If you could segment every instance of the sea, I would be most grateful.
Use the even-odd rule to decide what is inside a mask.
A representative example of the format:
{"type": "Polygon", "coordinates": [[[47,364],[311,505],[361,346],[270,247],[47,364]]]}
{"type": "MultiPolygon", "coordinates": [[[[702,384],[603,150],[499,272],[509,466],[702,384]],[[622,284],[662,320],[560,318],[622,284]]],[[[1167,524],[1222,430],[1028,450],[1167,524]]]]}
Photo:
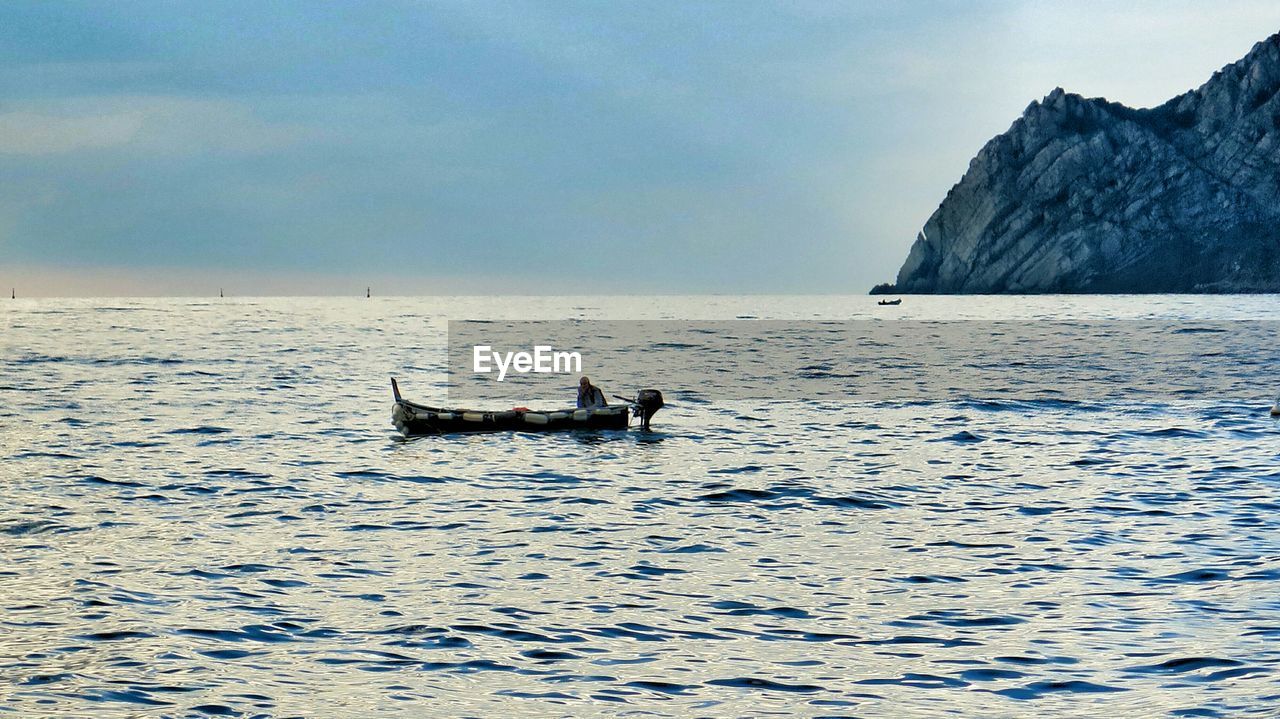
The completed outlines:
{"type": "MultiPolygon", "coordinates": [[[[667,296],[655,297],[179,298],[15,299],[0,305],[0,717],[1280,717],[1280,424],[1267,412],[1280,389],[1276,335],[1232,343],[1232,322],[1280,322],[1280,296],[1159,296],[909,297],[893,308],[864,296],[667,296]],[[391,424],[391,376],[411,400],[441,404],[449,319],[839,322],[1128,322],[1220,333],[1221,347],[1200,357],[1202,370],[1230,370],[1234,391],[1139,392],[1113,377],[1105,393],[1080,391],[1057,399],[1009,399],[996,390],[1024,375],[1029,357],[990,352],[951,360],[996,369],[988,386],[875,397],[798,393],[790,364],[752,362],[772,392],[736,395],[676,384],[679,352],[653,365],[651,382],[667,399],[651,430],[401,437],[391,424]]],[[[837,376],[850,359],[810,338],[793,348],[837,376]]],[[[1081,362],[1030,356],[1049,377],[1081,362]]]]}

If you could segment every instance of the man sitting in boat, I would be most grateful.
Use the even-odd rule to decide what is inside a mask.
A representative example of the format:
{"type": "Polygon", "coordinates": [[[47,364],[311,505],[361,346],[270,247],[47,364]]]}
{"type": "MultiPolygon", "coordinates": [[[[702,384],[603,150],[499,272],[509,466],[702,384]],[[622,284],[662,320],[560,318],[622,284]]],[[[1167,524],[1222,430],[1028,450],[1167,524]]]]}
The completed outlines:
{"type": "Polygon", "coordinates": [[[584,376],[580,379],[578,391],[577,402],[577,408],[594,408],[608,406],[604,393],[597,387],[591,384],[588,377],[584,376]]]}

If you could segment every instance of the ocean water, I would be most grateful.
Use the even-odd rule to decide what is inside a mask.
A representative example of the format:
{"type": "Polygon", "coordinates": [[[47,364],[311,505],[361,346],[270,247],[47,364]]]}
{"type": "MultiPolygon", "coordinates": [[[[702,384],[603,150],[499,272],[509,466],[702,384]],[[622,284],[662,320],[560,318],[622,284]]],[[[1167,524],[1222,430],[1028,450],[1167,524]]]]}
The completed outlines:
{"type": "Polygon", "coordinates": [[[897,403],[796,397],[781,370],[774,400],[709,398],[654,378],[669,400],[653,431],[400,438],[390,425],[390,375],[413,400],[440,399],[447,319],[1138,319],[1174,322],[1280,318],[1280,297],[910,297],[897,309],[852,297],[100,299],[4,301],[0,307],[0,715],[35,717],[705,716],[908,717],[1272,717],[1280,710],[1280,428],[1266,411],[1280,386],[1275,344],[1229,348],[1203,361],[1238,368],[1241,386],[1258,386],[1256,402],[1203,395],[1125,401],[1123,390],[1092,402],[1001,402],[951,396],[897,403]]]}

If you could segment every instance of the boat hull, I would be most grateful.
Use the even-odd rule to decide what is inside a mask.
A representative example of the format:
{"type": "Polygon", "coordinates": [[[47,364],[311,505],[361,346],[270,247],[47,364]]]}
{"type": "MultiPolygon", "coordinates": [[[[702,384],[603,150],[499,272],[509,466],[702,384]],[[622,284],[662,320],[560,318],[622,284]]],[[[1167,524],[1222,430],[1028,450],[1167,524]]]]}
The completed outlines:
{"type": "Polygon", "coordinates": [[[401,399],[396,402],[392,414],[393,425],[405,436],[507,431],[538,432],[581,430],[626,429],[630,422],[630,408],[625,405],[588,409],[565,409],[550,411],[519,410],[485,411],[438,408],[414,403],[401,399]]]}

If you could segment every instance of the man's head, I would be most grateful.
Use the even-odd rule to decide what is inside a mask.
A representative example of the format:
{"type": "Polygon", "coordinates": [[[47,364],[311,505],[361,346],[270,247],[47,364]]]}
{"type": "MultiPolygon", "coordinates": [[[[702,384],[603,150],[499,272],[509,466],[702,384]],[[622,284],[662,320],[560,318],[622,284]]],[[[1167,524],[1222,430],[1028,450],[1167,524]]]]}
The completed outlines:
{"type": "Polygon", "coordinates": [[[582,376],[579,382],[579,386],[580,390],[584,390],[588,389],[591,385],[588,377],[586,376],[582,376]]]}

